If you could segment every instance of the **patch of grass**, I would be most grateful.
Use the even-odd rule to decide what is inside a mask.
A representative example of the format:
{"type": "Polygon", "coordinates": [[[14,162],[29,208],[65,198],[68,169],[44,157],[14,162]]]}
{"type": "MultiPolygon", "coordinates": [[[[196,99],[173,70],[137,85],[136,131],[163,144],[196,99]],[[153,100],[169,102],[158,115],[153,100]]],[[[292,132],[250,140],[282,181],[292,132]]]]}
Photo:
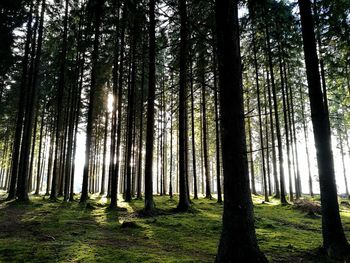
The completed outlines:
{"type": "MultiPolygon", "coordinates": [[[[171,201],[168,196],[159,196],[155,197],[157,211],[153,217],[143,216],[141,212],[144,204],[142,200],[135,200],[126,204],[119,196],[118,209],[108,209],[107,199],[97,195],[92,195],[89,201],[89,206],[81,205],[77,202],[66,203],[59,199],[56,203],[42,197],[31,196],[31,202],[25,203],[0,201],[0,262],[214,262],[221,230],[221,220],[223,205],[207,199],[192,200],[193,209],[187,213],[177,213],[175,209],[177,204],[177,196],[171,201]]],[[[317,253],[322,241],[321,232],[321,217],[309,217],[306,213],[296,209],[291,205],[281,206],[277,200],[272,198],[270,202],[264,204],[262,196],[253,196],[257,237],[260,246],[271,262],[332,262],[317,253]]],[[[350,238],[350,211],[348,206],[341,206],[341,214],[347,236],[350,238]]]]}

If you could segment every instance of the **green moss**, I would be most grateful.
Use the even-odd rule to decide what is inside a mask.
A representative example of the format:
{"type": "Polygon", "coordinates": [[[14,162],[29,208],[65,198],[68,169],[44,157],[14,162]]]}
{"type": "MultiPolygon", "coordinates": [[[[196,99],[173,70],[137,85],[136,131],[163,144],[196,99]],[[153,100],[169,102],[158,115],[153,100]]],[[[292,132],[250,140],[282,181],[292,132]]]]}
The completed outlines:
{"type": "MultiPolygon", "coordinates": [[[[156,206],[159,212],[155,217],[146,217],[139,213],[142,209],[144,204],[142,200],[135,200],[130,203],[125,203],[119,198],[118,206],[123,209],[108,210],[107,200],[95,194],[89,201],[89,207],[81,205],[77,202],[65,203],[60,200],[55,203],[41,197],[31,197],[31,203],[6,202],[0,201],[0,262],[214,262],[221,230],[221,218],[223,206],[214,200],[203,199],[193,200],[193,209],[188,213],[176,213],[177,197],[171,200],[167,196],[155,197],[156,206]],[[138,226],[131,228],[121,228],[123,221],[133,222],[138,226]]],[[[321,231],[321,217],[310,217],[289,205],[281,206],[277,200],[272,198],[270,203],[262,203],[262,196],[253,196],[257,238],[261,248],[272,262],[291,262],[303,260],[303,262],[330,262],[316,253],[322,242],[321,231]]],[[[347,235],[350,230],[350,209],[346,206],[341,206],[341,214],[347,235]]]]}

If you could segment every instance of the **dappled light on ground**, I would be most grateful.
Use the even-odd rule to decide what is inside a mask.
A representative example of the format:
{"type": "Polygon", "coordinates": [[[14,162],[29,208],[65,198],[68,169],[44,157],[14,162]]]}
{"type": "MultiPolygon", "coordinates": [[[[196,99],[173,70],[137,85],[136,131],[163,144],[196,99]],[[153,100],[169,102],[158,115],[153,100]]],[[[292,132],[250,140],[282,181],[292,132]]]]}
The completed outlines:
{"type": "MultiPolygon", "coordinates": [[[[155,197],[156,206],[158,213],[151,217],[142,214],[144,200],[134,200],[129,203],[124,202],[121,195],[118,200],[118,209],[108,209],[108,198],[93,194],[87,204],[83,205],[76,201],[71,203],[57,202],[50,202],[47,197],[31,197],[31,201],[28,205],[16,202],[5,202],[3,193],[0,193],[1,198],[0,205],[0,262],[19,262],[24,259],[28,262],[214,262],[217,246],[221,231],[221,217],[223,205],[217,203],[215,199],[211,200],[201,198],[193,201],[193,209],[187,213],[177,213],[175,209],[177,204],[177,196],[172,200],[167,196],[155,197]]],[[[257,237],[261,248],[272,262],[327,262],[318,250],[321,244],[321,216],[317,214],[312,216],[293,205],[281,206],[277,200],[271,197],[269,203],[263,203],[263,196],[253,196],[257,237]]],[[[346,234],[350,239],[350,210],[346,200],[342,200],[341,213],[346,234]]]]}

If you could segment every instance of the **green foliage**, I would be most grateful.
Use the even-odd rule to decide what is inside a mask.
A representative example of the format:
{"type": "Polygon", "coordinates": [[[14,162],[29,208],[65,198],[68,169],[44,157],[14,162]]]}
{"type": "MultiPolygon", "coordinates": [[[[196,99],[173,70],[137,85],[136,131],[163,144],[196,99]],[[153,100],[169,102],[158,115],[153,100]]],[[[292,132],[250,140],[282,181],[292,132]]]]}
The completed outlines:
{"type": "MultiPolygon", "coordinates": [[[[89,206],[83,206],[75,202],[71,203],[51,202],[42,197],[31,197],[31,203],[27,204],[0,201],[0,262],[182,262],[213,262],[215,257],[218,242],[221,230],[221,222],[222,206],[214,200],[200,199],[194,200],[193,209],[190,213],[176,213],[174,209],[177,203],[176,197],[173,201],[166,197],[155,197],[158,211],[154,217],[146,217],[140,212],[143,207],[143,201],[139,200],[129,203],[119,202],[120,208],[113,210],[107,209],[106,199],[96,195],[89,202],[89,206]],[[122,227],[123,222],[133,222],[130,227],[122,227]]],[[[269,258],[271,262],[292,262],[302,260],[302,262],[330,262],[317,252],[321,244],[321,216],[310,217],[291,206],[280,206],[278,202],[274,200],[270,203],[262,203],[261,196],[254,196],[256,229],[259,245],[269,258]]],[[[350,230],[350,209],[342,205],[341,213],[345,230],[350,230]]]]}

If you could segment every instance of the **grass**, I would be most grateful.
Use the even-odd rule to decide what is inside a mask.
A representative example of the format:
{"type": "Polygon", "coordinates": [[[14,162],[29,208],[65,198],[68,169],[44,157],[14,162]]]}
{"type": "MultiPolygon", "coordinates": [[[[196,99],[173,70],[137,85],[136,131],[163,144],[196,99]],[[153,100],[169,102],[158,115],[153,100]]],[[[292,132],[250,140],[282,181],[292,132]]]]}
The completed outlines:
{"type": "MultiPolygon", "coordinates": [[[[183,262],[210,262],[214,261],[221,230],[221,216],[223,207],[214,200],[201,199],[193,201],[193,209],[188,213],[175,213],[173,209],[177,203],[177,199],[171,200],[167,197],[155,197],[156,205],[160,212],[155,217],[144,217],[139,212],[143,206],[143,201],[135,200],[130,203],[122,202],[120,197],[118,210],[107,210],[107,200],[96,195],[91,198],[89,202],[92,206],[83,206],[76,202],[69,203],[57,202],[51,202],[45,197],[31,196],[31,201],[27,204],[4,201],[4,191],[2,197],[0,203],[0,262],[183,262]]],[[[256,229],[259,245],[271,262],[332,262],[317,252],[321,244],[321,217],[310,217],[304,212],[297,210],[292,206],[282,206],[275,200],[269,203],[262,203],[262,197],[253,196],[256,221],[256,229]]],[[[350,239],[350,209],[341,205],[341,213],[346,233],[350,239]]]]}

